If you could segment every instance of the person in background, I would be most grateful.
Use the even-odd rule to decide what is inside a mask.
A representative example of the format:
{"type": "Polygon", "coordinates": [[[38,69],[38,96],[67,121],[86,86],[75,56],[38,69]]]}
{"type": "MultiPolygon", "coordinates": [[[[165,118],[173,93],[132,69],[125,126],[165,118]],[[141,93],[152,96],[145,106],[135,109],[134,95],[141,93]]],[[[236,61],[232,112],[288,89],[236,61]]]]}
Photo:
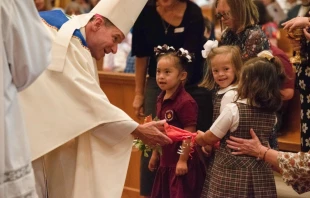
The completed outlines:
{"type": "MultiPolygon", "coordinates": [[[[188,70],[188,77],[185,86],[186,91],[192,96],[197,103],[199,111],[198,114],[197,129],[205,130],[209,128],[212,122],[212,97],[211,92],[203,88],[198,87],[198,83],[202,80],[203,74],[203,59],[201,55],[201,51],[205,40],[204,35],[204,21],[201,9],[196,4],[189,0],[151,0],[142,11],[133,28],[132,55],[136,56],[135,69],[135,97],[133,103],[133,107],[136,115],[140,117],[151,115],[155,118],[156,114],[155,110],[157,97],[161,91],[156,82],[156,70],[157,60],[154,54],[154,47],[166,44],[169,46],[173,46],[177,49],[184,48],[193,53],[195,58],[188,70]]],[[[145,157],[141,154],[140,194],[145,197],[150,196],[152,188],[155,171],[151,173],[148,169],[149,158],[145,157]]]]}
{"type": "Polygon", "coordinates": [[[269,40],[271,45],[276,46],[277,46],[277,43],[279,36],[278,24],[277,23],[273,21],[272,17],[270,16],[261,0],[255,0],[254,2],[257,7],[259,15],[259,20],[258,25],[260,25],[265,34],[269,40]]]}
{"type": "Polygon", "coordinates": [[[214,24],[206,17],[204,17],[204,23],[205,27],[204,36],[206,39],[207,40],[215,40],[214,24]]]}
{"type": "Polygon", "coordinates": [[[110,103],[107,97],[100,87],[97,71],[96,60],[102,59],[106,53],[117,53],[117,45],[123,40],[146,3],[146,0],[101,0],[90,13],[79,15],[69,18],[59,10],[40,12],[41,17],[47,30],[52,37],[52,60],[47,70],[27,89],[20,93],[23,114],[26,120],[27,131],[31,146],[33,165],[36,179],[37,191],[40,198],[94,198],[105,197],[110,198],[121,197],[124,185],[134,137],[138,138],[146,144],[151,146],[168,144],[172,142],[166,135],[162,133],[164,121],[155,121],[140,125],[134,121],[123,111],[110,103]]]}
{"type": "Polygon", "coordinates": [[[299,0],[277,0],[277,1],[283,10],[286,15],[288,11],[295,6],[301,3],[301,1],[299,0]]]}
{"type": "Polygon", "coordinates": [[[65,10],[65,14],[70,15],[77,15],[82,14],[84,13],[81,6],[76,2],[73,1],[71,2],[66,6],[65,10]]]}
{"type": "Polygon", "coordinates": [[[297,5],[293,7],[288,11],[286,19],[285,19],[280,22],[280,26],[283,23],[292,19],[299,16],[299,17],[308,16],[309,16],[310,6],[310,0],[301,0],[301,4],[297,4],[297,5]]]}
{"type": "MultiPolygon", "coordinates": [[[[305,193],[310,191],[310,184],[309,186],[310,178],[310,153],[298,152],[299,153],[285,152],[279,151],[271,149],[267,146],[262,144],[259,139],[256,135],[253,129],[251,129],[250,134],[252,139],[245,139],[232,136],[227,141],[227,147],[233,150],[231,154],[234,155],[246,155],[255,157],[263,160],[271,165],[277,172],[281,173],[283,179],[286,184],[292,186],[293,189],[299,194],[305,193]]],[[[261,132],[257,130],[258,134],[261,132]]]]}
{"type": "Polygon", "coordinates": [[[277,138],[280,134],[279,133],[282,127],[283,122],[283,118],[282,118],[284,114],[289,113],[287,110],[288,101],[293,98],[294,94],[295,84],[295,74],[293,70],[292,64],[290,63],[289,59],[284,51],[275,46],[271,45],[270,47],[272,54],[276,57],[278,57],[282,64],[285,73],[287,78],[286,79],[282,86],[280,92],[281,90],[282,100],[283,100],[282,107],[276,112],[277,118],[277,124],[276,124],[272,133],[269,140],[270,147],[277,150],[278,148],[278,142],[277,138]]]}
{"type": "Polygon", "coordinates": [[[295,84],[300,93],[301,111],[301,121],[300,125],[301,131],[301,152],[308,152],[310,149],[310,117],[309,113],[310,109],[310,102],[309,98],[310,92],[310,77],[309,73],[310,69],[310,63],[309,59],[310,55],[310,43],[309,45],[310,37],[309,28],[310,24],[309,17],[296,17],[282,24],[284,29],[288,31],[292,31],[297,28],[302,28],[305,37],[297,41],[293,39],[291,41],[294,51],[300,50],[301,54],[301,57],[303,57],[301,64],[296,64],[296,82],[295,84]]]}
{"type": "Polygon", "coordinates": [[[18,93],[28,88],[48,66],[50,62],[51,39],[42,22],[34,5],[33,0],[2,0],[0,3],[0,17],[1,21],[0,26],[0,198],[14,198],[19,197],[36,198],[35,181],[33,171],[31,164],[31,157],[28,139],[19,99],[18,93]]]}
{"type": "Polygon", "coordinates": [[[38,11],[47,11],[52,9],[52,7],[51,0],[34,0],[35,4],[36,7],[38,11]]]}
{"type": "MultiPolygon", "coordinates": [[[[264,5],[268,13],[271,17],[273,21],[274,22],[278,25],[279,25],[281,21],[285,19],[287,17],[283,9],[280,5],[276,0],[260,0],[264,5]]],[[[261,14],[260,12],[259,14],[261,14]]]]}
{"type": "Polygon", "coordinates": [[[226,27],[222,34],[221,38],[220,45],[237,45],[240,49],[241,55],[244,62],[249,59],[257,56],[258,53],[264,50],[270,50],[268,39],[262,30],[259,25],[257,25],[259,19],[259,15],[256,7],[253,1],[245,0],[216,0],[215,4],[216,10],[216,17],[221,20],[222,26],[226,27]]]}
{"type": "Polygon", "coordinates": [[[78,5],[79,3],[82,9],[83,13],[87,13],[91,10],[90,7],[91,7],[89,1],[90,0],[74,0],[76,3],[77,1],[78,5]]]}
{"type": "MultiPolygon", "coordinates": [[[[263,161],[259,161],[253,157],[243,156],[234,156],[226,146],[226,141],[231,134],[240,138],[247,138],[250,136],[249,131],[251,127],[260,132],[259,137],[265,146],[267,146],[269,137],[276,120],[275,111],[279,109],[281,105],[281,98],[280,87],[285,78],[280,61],[268,51],[264,51],[257,55],[260,56],[247,61],[242,68],[237,93],[237,100],[233,103],[227,104],[219,116],[208,131],[204,132],[199,131],[195,141],[201,146],[212,145],[220,140],[220,148],[216,150],[209,181],[208,189],[202,197],[277,197],[276,188],[273,173],[271,167],[263,161]]],[[[264,160],[264,152],[258,157],[264,160]]]]}

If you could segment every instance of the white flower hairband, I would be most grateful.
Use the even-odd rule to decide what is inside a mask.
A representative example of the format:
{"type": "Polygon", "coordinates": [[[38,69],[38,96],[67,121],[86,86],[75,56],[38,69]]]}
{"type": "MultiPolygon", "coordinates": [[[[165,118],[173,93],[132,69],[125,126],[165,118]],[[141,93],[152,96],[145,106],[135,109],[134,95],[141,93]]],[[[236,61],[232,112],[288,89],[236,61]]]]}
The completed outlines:
{"type": "Polygon", "coordinates": [[[202,50],[202,56],[203,58],[207,58],[209,54],[212,49],[218,47],[218,41],[216,40],[208,40],[204,45],[204,47],[203,45],[204,50],[202,50]]]}
{"type": "Polygon", "coordinates": [[[257,54],[257,58],[258,57],[266,58],[269,62],[270,61],[274,58],[273,54],[269,51],[267,50],[265,50],[257,54]]]}
{"type": "Polygon", "coordinates": [[[170,51],[171,52],[176,52],[176,55],[180,57],[186,58],[187,62],[192,62],[192,57],[188,51],[182,48],[180,48],[177,52],[174,47],[166,45],[165,43],[163,46],[158,46],[155,48],[154,49],[156,56],[161,55],[159,54],[164,54],[170,51]]]}
{"type": "Polygon", "coordinates": [[[186,62],[192,62],[192,58],[189,53],[188,50],[186,50],[182,48],[180,48],[179,51],[181,52],[181,56],[182,56],[186,57],[188,61],[186,62]]]}

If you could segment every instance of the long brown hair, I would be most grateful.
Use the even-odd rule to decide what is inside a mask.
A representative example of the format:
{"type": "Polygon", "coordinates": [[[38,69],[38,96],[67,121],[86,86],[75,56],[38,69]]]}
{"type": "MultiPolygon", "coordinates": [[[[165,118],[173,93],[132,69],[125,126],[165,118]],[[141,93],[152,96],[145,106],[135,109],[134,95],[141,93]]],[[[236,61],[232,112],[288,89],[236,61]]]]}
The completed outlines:
{"type": "Polygon", "coordinates": [[[284,81],[286,78],[281,61],[276,57],[272,58],[271,60],[261,57],[257,57],[249,60],[245,63],[243,67],[241,72],[240,81],[238,87],[238,99],[247,99],[248,104],[251,106],[261,108],[268,112],[275,112],[281,107],[282,103],[282,96],[280,90],[284,81]]]}
{"type": "MultiPolygon", "coordinates": [[[[254,0],[225,0],[230,8],[231,15],[232,15],[236,22],[238,27],[237,31],[241,31],[245,28],[252,25],[257,24],[259,20],[259,14],[256,6],[253,1],[254,0]]],[[[220,0],[216,0],[215,5],[216,8],[220,0]]]]}
{"type": "Polygon", "coordinates": [[[222,55],[225,54],[229,56],[231,56],[231,63],[233,66],[234,73],[235,75],[235,79],[232,84],[238,84],[239,80],[239,75],[241,68],[242,64],[242,59],[241,57],[239,48],[236,46],[228,46],[222,45],[224,46],[217,47],[212,49],[208,55],[206,62],[207,70],[204,78],[200,84],[198,85],[201,87],[207,88],[207,89],[211,90],[217,87],[212,72],[212,66],[211,62],[214,57],[218,55],[222,55]]]}

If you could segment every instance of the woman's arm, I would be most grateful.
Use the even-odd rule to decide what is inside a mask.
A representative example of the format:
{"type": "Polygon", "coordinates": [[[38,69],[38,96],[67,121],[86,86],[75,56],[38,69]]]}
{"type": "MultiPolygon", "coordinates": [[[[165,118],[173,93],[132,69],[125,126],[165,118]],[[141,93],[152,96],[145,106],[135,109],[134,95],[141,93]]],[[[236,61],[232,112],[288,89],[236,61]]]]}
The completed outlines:
{"type": "Polygon", "coordinates": [[[144,92],[146,79],[147,65],[148,57],[136,57],[135,64],[135,97],[133,102],[133,106],[135,113],[136,116],[144,116],[143,108],[144,98],[144,92]]]}

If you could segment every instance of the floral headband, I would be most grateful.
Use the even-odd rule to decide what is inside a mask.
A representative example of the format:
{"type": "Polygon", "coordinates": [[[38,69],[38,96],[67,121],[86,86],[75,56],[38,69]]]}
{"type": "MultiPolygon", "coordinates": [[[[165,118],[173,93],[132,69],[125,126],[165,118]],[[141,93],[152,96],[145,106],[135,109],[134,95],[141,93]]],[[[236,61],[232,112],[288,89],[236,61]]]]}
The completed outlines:
{"type": "Polygon", "coordinates": [[[257,58],[258,57],[266,58],[267,60],[272,62],[274,60],[274,56],[273,55],[270,51],[266,50],[263,51],[257,54],[257,58]]]}
{"type": "Polygon", "coordinates": [[[188,51],[182,48],[181,48],[176,51],[174,47],[166,45],[165,43],[163,46],[158,46],[155,48],[154,49],[155,55],[158,56],[171,52],[175,52],[178,57],[186,59],[187,62],[192,62],[193,57],[192,56],[188,51]]]}
{"type": "Polygon", "coordinates": [[[203,58],[207,58],[209,54],[212,49],[218,47],[218,41],[216,40],[208,40],[204,45],[204,47],[203,45],[204,50],[202,50],[202,56],[203,58]]]}

